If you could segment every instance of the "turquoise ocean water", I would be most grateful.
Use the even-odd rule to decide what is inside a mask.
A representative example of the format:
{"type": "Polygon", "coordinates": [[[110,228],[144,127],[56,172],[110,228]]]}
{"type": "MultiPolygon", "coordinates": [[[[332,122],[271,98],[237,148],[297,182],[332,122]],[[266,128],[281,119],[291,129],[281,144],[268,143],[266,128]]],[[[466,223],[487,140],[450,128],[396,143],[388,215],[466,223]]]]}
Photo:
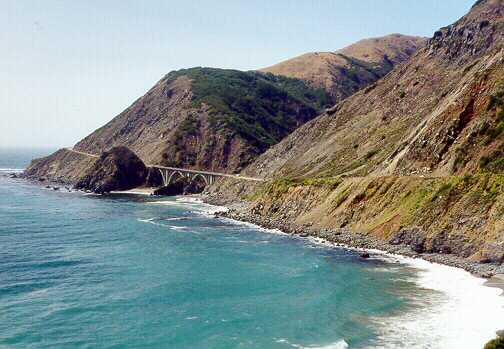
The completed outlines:
{"type": "MultiPolygon", "coordinates": [[[[99,196],[53,191],[21,180],[8,178],[0,173],[0,348],[331,348],[373,348],[383,344],[384,326],[390,326],[389,320],[428,306],[439,293],[417,286],[418,270],[403,263],[378,259],[360,260],[358,253],[340,248],[330,248],[308,240],[296,239],[248,225],[211,217],[208,205],[177,198],[155,198],[131,195],[99,196]]],[[[35,152],[4,151],[0,152],[0,168],[23,168],[35,152]]]]}

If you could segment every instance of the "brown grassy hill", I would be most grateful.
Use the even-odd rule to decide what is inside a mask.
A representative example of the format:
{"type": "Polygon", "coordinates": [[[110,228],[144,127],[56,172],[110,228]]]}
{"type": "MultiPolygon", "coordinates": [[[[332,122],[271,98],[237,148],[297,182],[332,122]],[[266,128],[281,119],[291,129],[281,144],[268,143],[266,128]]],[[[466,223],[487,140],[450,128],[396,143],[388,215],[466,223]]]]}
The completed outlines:
{"type": "Polygon", "coordinates": [[[245,172],[252,175],[276,178],[270,185],[248,192],[247,198],[252,198],[255,211],[270,217],[293,220],[299,223],[313,222],[320,227],[343,227],[390,239],[407,229],[415,228],[414,240],[406,234],[401,235],[405,242],[420,239],[427,252],[450,253],[479,260],[504,261],[504,0],[478,1],[468,14],[455,23],[436,32],[425,48],[420,50],[405,64],[398,66],[383,79],[348,98],[330,110],[299,128],[256,160],[245,172]]]}
{"type": "Polygon", "coordinates": [[[344,174],[363,175],[417,174],[421,173],[436,175],[462,174],[480,168],[480,158],[499,148],[502,141],[500,111],[504,87],[504,73],[502,69],[504,27],[501,1],[489,0],[480,3],[466,16],[454,24],[437,31],[427,45],[411,58],[407,64],[399,66],[381,80],[342,102],[297,130],[279,144],[261,156],[250,170],[265,176],[284,174],[291,176],[331,176],[344,174]]]}
{"type": "Polygon", "coordinates": [[[405,61],[427,42],[426,38],[396,34],[392,34],[387,36],[362,40],[338,51],[332,52],[315,52],[305,54],[260,70],[266,72],[301,79],[315,87],[322,88],[329,92],[334,102],[338,102],[387,74],[395,65],[405,61]]]}

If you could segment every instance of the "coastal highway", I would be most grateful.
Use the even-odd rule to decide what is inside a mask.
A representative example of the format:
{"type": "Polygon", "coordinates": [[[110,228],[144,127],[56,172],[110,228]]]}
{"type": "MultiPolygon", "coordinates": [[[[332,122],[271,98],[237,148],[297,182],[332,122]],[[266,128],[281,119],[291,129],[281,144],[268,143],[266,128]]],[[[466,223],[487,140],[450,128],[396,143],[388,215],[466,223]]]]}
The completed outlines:
{"type": "MultiPolygon", "coordinates": [[[[264,179],[245,176],[242,176],[238,174],[231,174],[215,172],[190,169],[179,168],[173,167],[169,167],[158,165],[146,164],[146,167],[166,170],[173,171],[178,171],[186,173],[199,174],[203,175],[221,177],[232,178],[238,180],[250,181],[263,182],[264,179]]],[[[88,157],[99,158],[99,155],[89,153],[76,150],[72,148],[64,148],[65,150],[88,157]]]]}

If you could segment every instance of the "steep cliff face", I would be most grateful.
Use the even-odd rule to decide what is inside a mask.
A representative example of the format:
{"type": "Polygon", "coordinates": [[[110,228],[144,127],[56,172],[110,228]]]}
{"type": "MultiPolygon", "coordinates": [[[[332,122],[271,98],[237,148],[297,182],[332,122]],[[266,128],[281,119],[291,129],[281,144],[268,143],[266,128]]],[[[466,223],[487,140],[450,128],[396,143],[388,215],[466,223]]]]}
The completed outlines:
{"type": "Polygon", "coordinates": [[[502,68],[504,56],[502,48],[504,31],[501,1],[484,1],[475,6],[469,14],[454,24],[435,33],[426,46],[411,58],[407,64],[400,65],[383,79],[352,96],[314,120],[306,124],[260,157],[248,171],[262,176],[315,176],[319,177],[341,175],[404,175],[413,174],[442,175],[459,174],[480,169],[480,159],[484,156],[491,157],[495,150],[502,148],[501,125],[501,115],[504,75],[502,68]]]}
{"type": "MultiPolygon", "coordinates": [[[[328,95],[322,90],[313,89],[300,80],[275,76],[265,73],[205,68],[193,68],[170,73],[159,82],[147,93],[114,119],[76,144],[74,150],[98,155],[114,146],[126,146],[138,155],[145,163],[224,172],[237,172],[272,145],[277,143],[296,128],[315,117],[329,102],[328,95]]],[[[61,151],[45,159],[34,162],[26,172],[31,175],[46,176],[53,179],[75,180],[89,164],[89,159],[78,156],[70,162],[64,162],[69,158],[61,151]]]]}
{"type": "MultiPolygon", "coordinates": [[[[468,258],[474,261],[500,263],[504,262],[504,175],[486,174],[430,178],[408,176],[368,177],[356,177],[325,179],[310,179],[298,180],[278,179],[259,189],[233,188],[243,199],[251,201],[250,211],[280,222],[291,222],[299,225],[317,229],[348,229],[359,234],[364,234],[396,244],[405,244],[418,253],[438,253],[468,258]]],[[[227,192],[229,184],[223,183],[220,191],[227,192]]]]}
{"type": "Polygon", "coordinates": [[[407,244],[420,251],[451,254],[480,261],[502,263],[504,256],[504,7],[504,0],[487,0],[478,2],[468,14],[455,23],[436,32],[431,40],[405,64],[398,66],[383,79],[348,98],[323,114],[304,125],[262,155],[246,169],[245,174],[275,179],[261,188],[242,189],[240,196],[250,201],[254,212],[303,224],[309,222],[321,228],[348,228],[397,243],[407,244]]]}
{"type": "Polygon", "coordinates": [[[424,46],[427,40],[426,38],[396,34],[386,36],[362,40],[335,52],[312,52],[293,58],[270,67],[261,69],[261,71],[301,79],[314,87],[325,89],[331,96],[332,102],[336,103],[383,77],[396,65],[406,61],[420,48],[424,46]]]}

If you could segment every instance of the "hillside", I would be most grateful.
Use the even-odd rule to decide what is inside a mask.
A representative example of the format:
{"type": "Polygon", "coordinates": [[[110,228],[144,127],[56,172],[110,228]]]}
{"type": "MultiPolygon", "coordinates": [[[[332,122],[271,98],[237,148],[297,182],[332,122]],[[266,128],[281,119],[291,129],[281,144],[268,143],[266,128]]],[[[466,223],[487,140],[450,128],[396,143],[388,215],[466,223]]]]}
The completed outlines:
{"type": "Polygon", "coordinates": [[[349,46],[334,52],[316,52],[308,53],[260,70],[278,75],[301,79],[311,86],[325,89],[331,96],[332,100],[335,104],[384,76],[396,65],[409,59],[417,50],[425,45],[427,39],[419,37],[396,34],[392,34],[387,36],[362,40],[349,46]]]}
{"type": "Polygon", "coordinates": [[[258,159],[251,170],[265,176],[288,174],[294,176],[374,175],[394,175],[424,174],[438,176],[473,172],[479,169],[481,157],[499,149],[502,143],[500,111],[504,89],[504,74],[502,70],[502,50],[504,30],[502,26],[501,2],[494,0],[480,2],[470,13],[454,24],[437,31],[427,45],[411,58],[406,65],[401,65],[377,83],[357,93],[299,129],[258,159]]]}
{"type": "Polygon", "coordinates": [[[481,0],[475,5],[468,14],[452,25],[440,29],[406,64],[398,66],[383,79],[350,97],[318,117],[299,128],[277,145],[271,148],[246,169],[245,174],[275,179],[271,183],[260,188],[245,188],[233,193],[251,201],[252,211],[263,216],[326,228],[343,228],[388,240],[412,245],[421,242],[421,251],[451,254],[479,261],[503,262],[504,256],[504,0],[481,0]]]}
{"type": "MultiPolygon", "coordinates": [[[[76,144],[75,150],[98,155],[114,146],[126,146],[136,153],[145,163],[228,172],[239,172],[258,156],[303,124],[310,120],[336,101],[346,97],[373,82],[388,72],[392,66],[405,60],[423,43],[425,39],[396,35],[382,38],[364,40],[330,55],[332,60],[323,66],[331,68],[331,84],[337,83],[337,88],[328,88],[323,84],[313,84],[310,79],[304,79],[304,72],[321,81],[326,79],[327,71],[310,71],[315,65],[309,62],[296,68],[298,73],[304,70],[303,74],[286,74],[274,75],[269,72],[244,72],[232,70],[205,68],[185,69],[169,73],[142,97],[108,123],[76,144]]],[[[61,149],[51,156],[33,162],[26,172],[29,177],[40,177],[72,183],[77,182],[92,164],[93,160],[61,149]]],[[[274,67],[285,67],[283,63],[274,67]]]]}
{"type": "MultiPolygon", "coordinates": [[[[278,142],[296,128],[315,117],[330,101],[325,91],[309,87],[302,81],[265,73],[205,68],[192,68],[169,73],[142,97],[111,121],[76,144],[74,149],[87,153],[98,154],[115,146],[126,146],[136,153],[145,163],[228,172],[237,172],[271,146],[278,142]]],[[[49,178],[73,182],[89,167],[89,159],[76,160],[74,155],[61,150],[48,158],[35,161],[26,172],[29,176],[49,178]]]]}

